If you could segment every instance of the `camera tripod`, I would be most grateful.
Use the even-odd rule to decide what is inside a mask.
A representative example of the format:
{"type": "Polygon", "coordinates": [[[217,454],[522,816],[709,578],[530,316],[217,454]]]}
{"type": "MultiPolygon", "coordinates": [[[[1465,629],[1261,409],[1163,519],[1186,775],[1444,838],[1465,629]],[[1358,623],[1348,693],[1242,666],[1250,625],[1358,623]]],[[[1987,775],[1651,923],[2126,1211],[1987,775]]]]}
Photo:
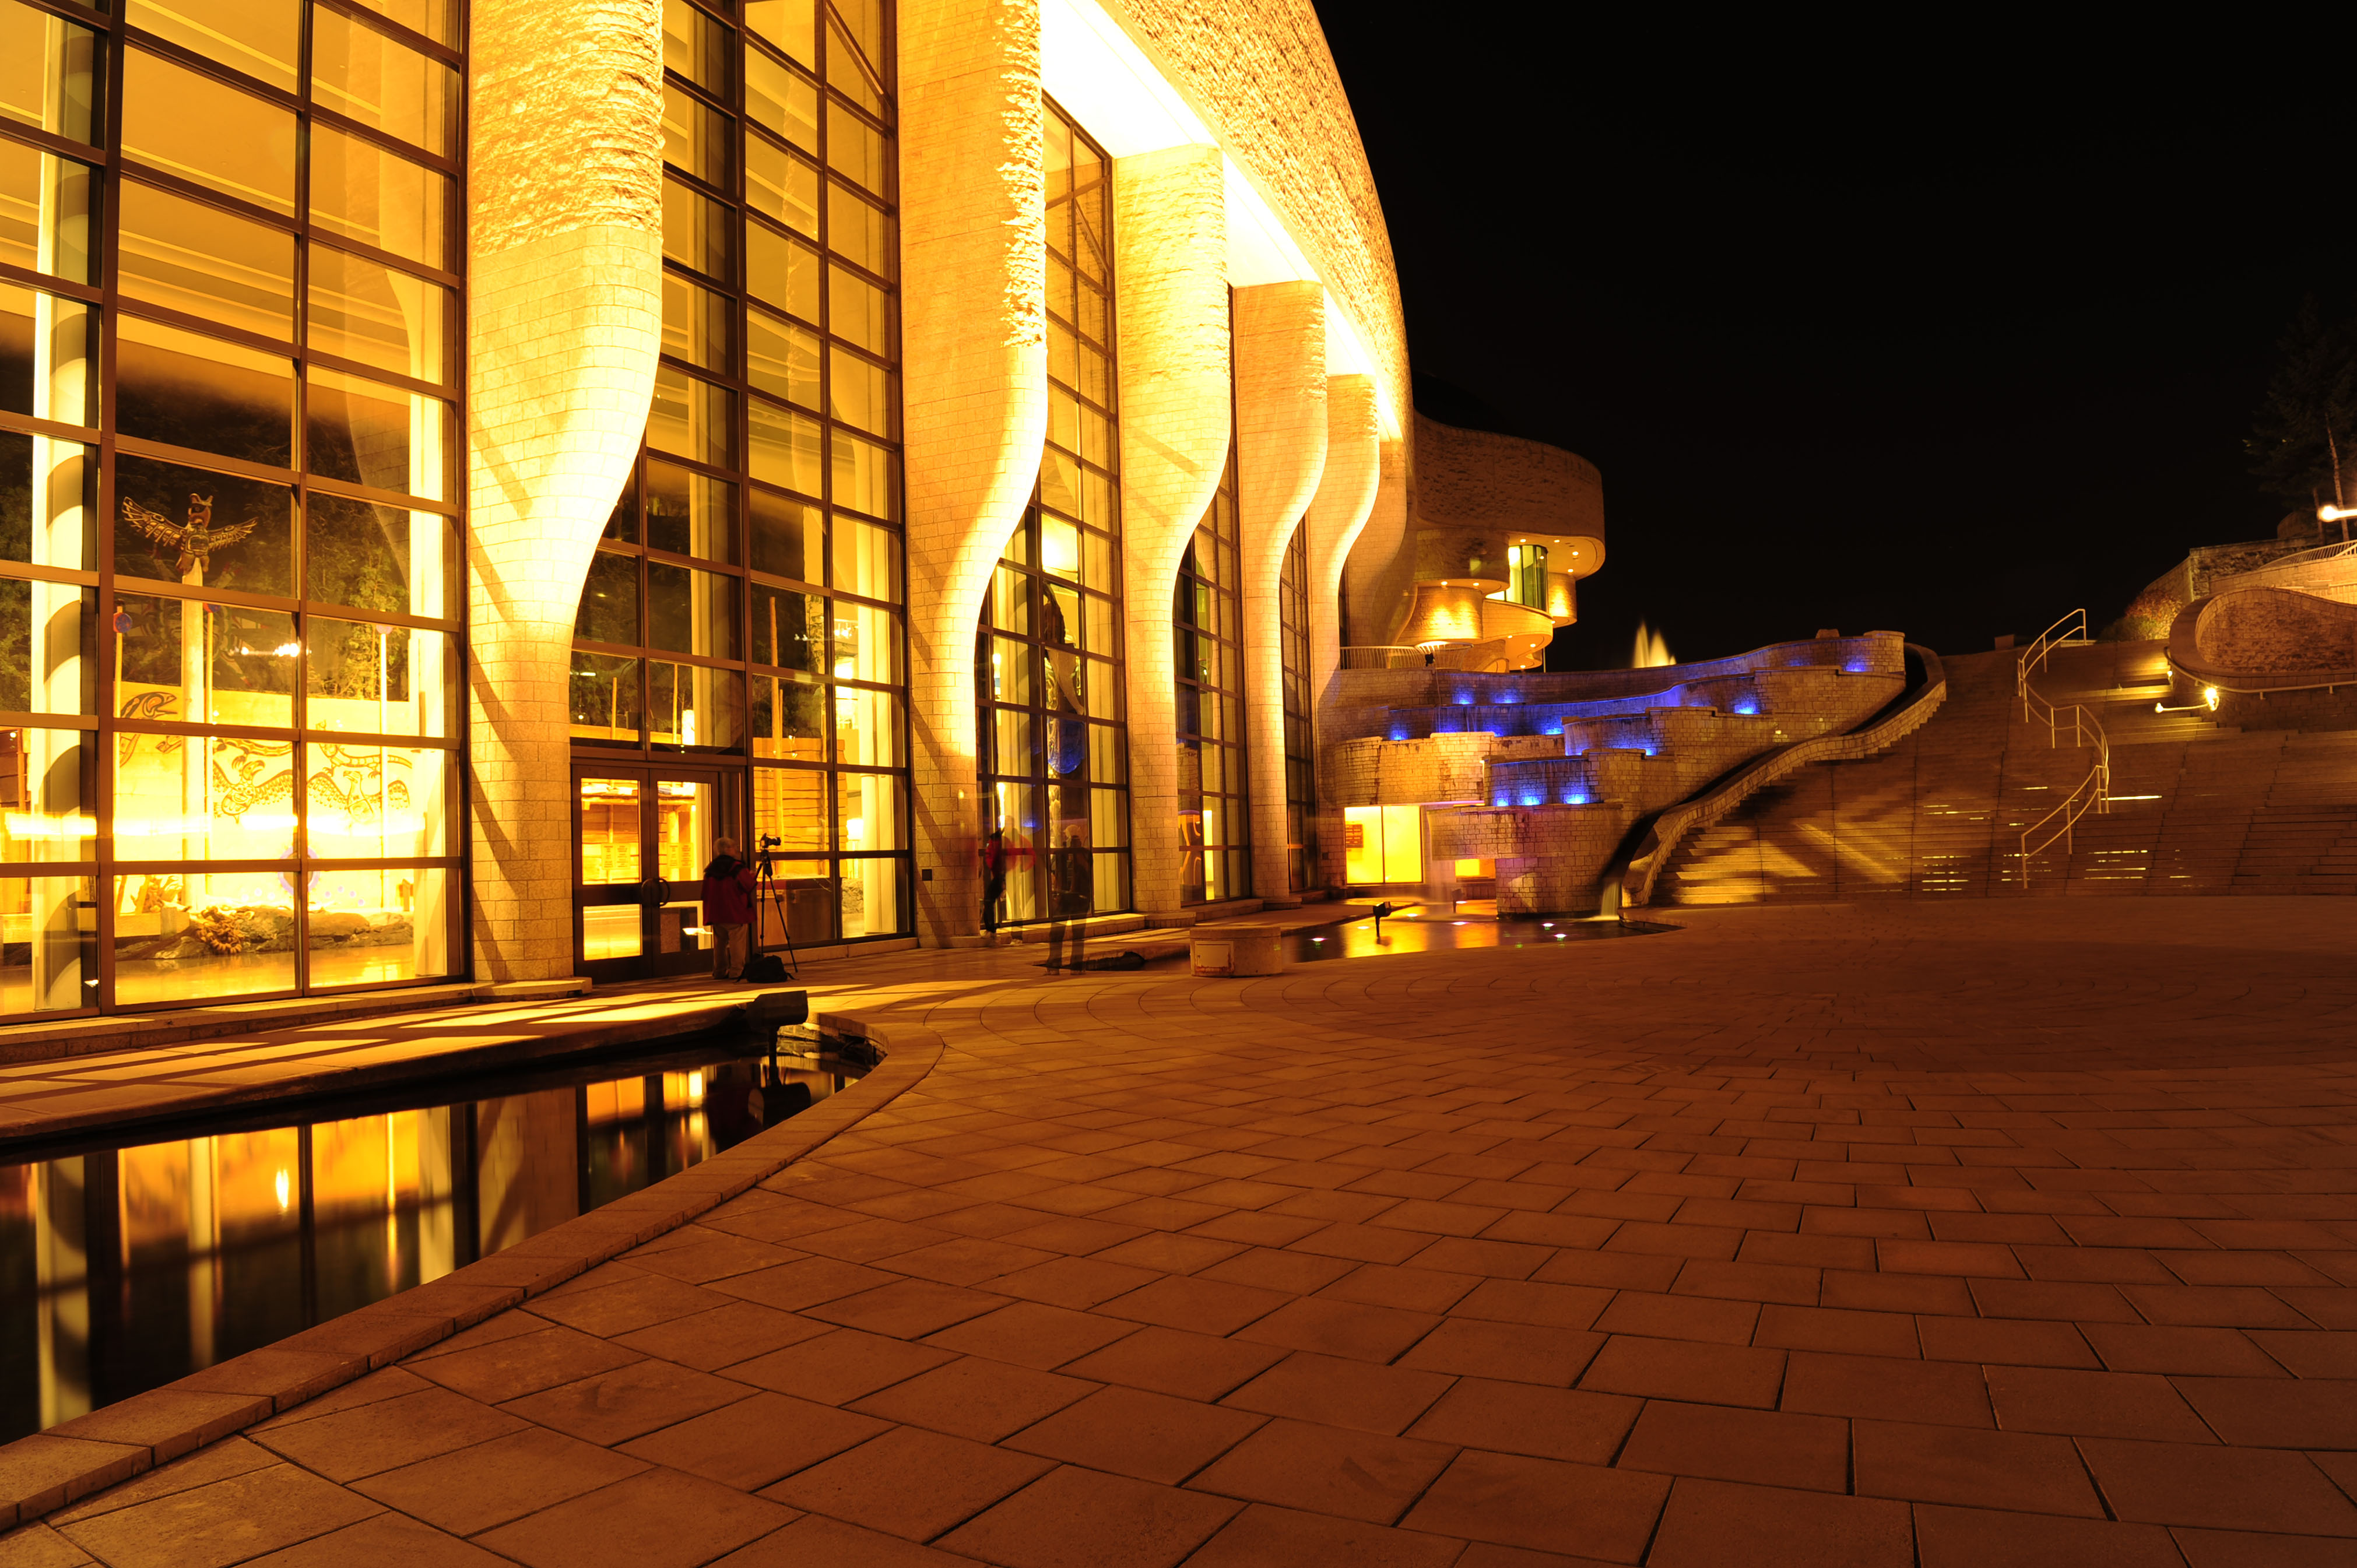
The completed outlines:
{"type": "MultiPolygon", "coordinates": [[[[759,910],[764,896],[768,898],[786,943],[788,978],[797,978],[799,961],[791,934],[789,900],[775,873],[775,852],[782,841],[778,835],[763,834],[759,837],[756,859],[757,882],[753,902],[756,910],[759,910]]],[[[748,950],[748,965],[752,961],[748,950]]]]}

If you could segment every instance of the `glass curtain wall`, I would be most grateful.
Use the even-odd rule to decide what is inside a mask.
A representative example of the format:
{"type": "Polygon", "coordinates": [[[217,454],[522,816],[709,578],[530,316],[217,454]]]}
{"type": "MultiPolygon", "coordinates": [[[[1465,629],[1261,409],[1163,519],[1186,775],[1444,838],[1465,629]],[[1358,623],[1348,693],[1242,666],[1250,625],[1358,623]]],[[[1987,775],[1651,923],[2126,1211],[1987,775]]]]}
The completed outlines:
{"type": "Polygon", "coordinates": [[[1050,102],[1046,118],[1049,426],[1035,501],[1006,543],[977,632],[978,775],[988,800],[986,827],[1001,833],[1007,872],[1005,897],[985,920],[1018,923],[1125,910],[1131,897],[1121,609],[1118,447],[1113,348],[1110,159],[1050,102]]]}
{"type": "Polygon", "coordinates": [[[112,15],[0,0],[0,1014],[159,1004],[416,980],[449,973],[457,956],[461,582],[457,489],[457,284],[464,64],[453,13],[422,0],[372,8],[285,0],[125,5],[112,15]]]}
{"type": "Polygon", "coordinates": [[[1174,592],[1175,703],[1178,756],[1178,803],[1183,859],[1180,886],[1181,904],[1213,902],[1251,893],[1248,784],[1242,708],[1244,678],[1239,595],[1237,479],[1232,441],[1222,479],[1184,553],[1174,592]]]}
{"type": "Polygon", "coordinates": [[[1296,526],[1283,561],[1279,583],[1282,685],[1285,743],[1286,822],[1289,891],[1301,894],[1315,886],[1320,875],[1316,832],[1316,799],[1314,784],[1314,695],[1310,690],[1309,623],[1305,522],[1296,526]]]}
{"type": "MultiPolygon", "coordinates": [[[[752,832],[777,836],[797,943],[901,934],[909,926],[899,407],[895,166],[886,0],[747,0],[740,13],[666,0],[663,354],[640,463],[610,522],[581,598],[572,684],[574,743],[599,753],[749,755],[752,832]]],[[[787,932],[765,924],[762,945],[782,945],[787,932]]]]}

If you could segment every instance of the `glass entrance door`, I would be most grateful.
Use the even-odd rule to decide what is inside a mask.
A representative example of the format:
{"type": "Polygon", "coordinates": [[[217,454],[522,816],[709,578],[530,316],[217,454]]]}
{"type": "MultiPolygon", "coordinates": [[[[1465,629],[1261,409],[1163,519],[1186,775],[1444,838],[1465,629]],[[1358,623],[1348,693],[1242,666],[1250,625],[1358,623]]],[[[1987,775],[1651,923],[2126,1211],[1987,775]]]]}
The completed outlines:
{"type": "Polygon", "coordinates": [[[712,935],[703,918],[700,881],[723,830],[724,790],[721,774],[701,770],[599,765],[577,766],[575,771],[576,970],[604,983],[683,974],[709,966],[712,935]]]}

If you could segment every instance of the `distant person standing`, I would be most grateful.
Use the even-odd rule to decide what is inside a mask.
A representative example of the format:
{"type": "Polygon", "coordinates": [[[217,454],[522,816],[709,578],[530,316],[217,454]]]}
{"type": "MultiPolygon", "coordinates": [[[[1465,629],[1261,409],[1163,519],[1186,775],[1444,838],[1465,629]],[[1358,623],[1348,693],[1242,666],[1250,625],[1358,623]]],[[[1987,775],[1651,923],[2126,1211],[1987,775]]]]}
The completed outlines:
{"type": "Polygon", "coordinates": [[[749,922],[756,879],[751,866],[737,858],[736,841],[724,837],[716,842],[716,856],[704,872],[703,891],[705,922],[713,930],[713,977],[719,982],[739,980],[748,960],[749,922]]]}
{"type": "Polygon", "coordinates": [[[982,850],[982,866],[985,881],[982,917],[985,931],[994,933],[997,930],[999,908],[1006,891],[1008,856],[1002,829],[994,829],[987,837],[982,850]]]}

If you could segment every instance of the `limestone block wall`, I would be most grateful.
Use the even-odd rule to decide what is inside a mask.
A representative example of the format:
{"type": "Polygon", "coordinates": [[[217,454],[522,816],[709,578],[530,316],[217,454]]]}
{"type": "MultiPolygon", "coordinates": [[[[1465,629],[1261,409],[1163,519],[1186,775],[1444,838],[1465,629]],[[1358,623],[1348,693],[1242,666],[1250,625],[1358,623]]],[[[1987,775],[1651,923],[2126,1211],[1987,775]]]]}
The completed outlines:
{"type": "Polygon", "coordinates": [[[901,0],[899,10],[904,444],[906,456],[911,755],[920,936],[930,943],[978,930],[980,912],[974,651],[976,624],[995,562],[1033,493],[1047,425],[1044,188],[1037,0],[901,0]]]}
{"type": "Polygon", "coordinates": [[[469,154],[468,445],[471,867],[470,921],[475,975],[485,980],[550,979],[572,971],[572,843],[568,694],[571,635],[587,564],[635,456],[650,405],[661,332],[662,7],[657,0],[482,0],[474,12],[469,154]]]}
{"type": "Polygon", "coordinates": [[[1415,420],[1417,493],[1416,515],[1420,532],[1450,538],[1469,533],[1501,540],[1508,533],[1519,532],[1593,539],[1597,547],[1593,558],[1581,560],[1575,568],[1579,575],[1591,575],[1602,563],[1605,531],[1600,476],[1593,465],[1573,453],[1534,441],[1448,425],[1418,414],[1415,420]]]}
{"type": "Polygon", "coordinates": [[[1280,585],[1283,564],[1305,510],[1319,487],[1327,455],[1327,318],[1323,287],[1316,282],[1287,282],[1234,289],[1232,295],[1243,631],[1254,890],[1265,895],[1288,890],[1280,585]]]}
{"type": "Polygon", "coordinates": [[[1184,549],[1223,475],[1231,435],[1231,369],[1222,161],[1216,147],[1180,146],[1115,161],[1114,225],[1123,499],[1123,549],[1135,908],[1154,914],[1178,908],[1182,855],[1178,818],[1172,614],[1173,590],[1184,549]]]}

